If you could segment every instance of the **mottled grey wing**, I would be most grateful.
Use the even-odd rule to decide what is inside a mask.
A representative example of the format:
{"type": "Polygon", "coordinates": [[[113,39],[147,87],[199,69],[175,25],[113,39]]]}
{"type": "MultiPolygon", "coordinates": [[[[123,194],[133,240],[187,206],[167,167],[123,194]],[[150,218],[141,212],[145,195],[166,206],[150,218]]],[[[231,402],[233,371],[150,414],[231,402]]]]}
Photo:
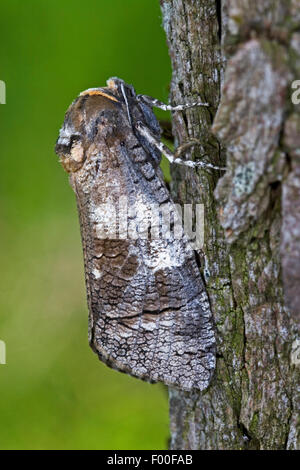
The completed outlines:
{"type": "MultiPolygon", "coordinates": [[[[90,343],[101,359],[110,366],[145,380],[158,381],[187,390],[194,388],[203,389],[207,387],[215,366],[215,344],[211,313],[206,293],[195,260],[194,254],[185,238],[179,240],[149,239],[101,239],[96,235],[103,226],[106,215],[98,212],[95,217],[95,207],[99,207],[99,195],[107,191],[107,181],[113,181],[115,193],[126,197],[130,204],[137,204],[146,211],[152,203],[170,203],[169,194],[162,181],[158,168],[154,172],[150,162],[141,162],[144,151],[141,147],[130,151],[123,145],[122,149],[115,148],[109,158],[117,155],[119,165],[112,166],[105,170],[106,165],[103,159],[99,166],[99,174],[105,175],[105,188],[101,185],[94,189],[87,204],[90,208],[89,223],[89,233],[92,237],[83,233],[86,257],[86,269],[90,314],[90,343]]],[[[110,188],[104,200],[113,194],[113,188],[110,188]]]]}
{"type": "MultiPolygon", "coordinates": [[[[146,213],[151,205],[173,204],[160,172],[158,156],[134,134],[123,105],[111,94],[111,90],[101,89],[85,93],[69,107],[56,147],[65,168],[70,174],[70,181],[77,198],[85,262],[85,270],[89,311],[89,337],[91,346],[105,363],[111,367],[148,381],[158,381],[187,390],[204,388],[208,385],[215,366],[215,342],[211,314],[207,297],[193,253],[186,239],[156,239],[105,237],[103,227],[113,228],[113,207],[117,207],[120,198],[125,198],[130,209],[137,206],[146,213]],[[109,202],[111,207],[104,206],[109,202]]],[[[139,120],[139,110],[133,106],[133,118],[139,120]]],[[[131,216],[131,223],[135,223],[135,217],[131,216]]],[[[118,219],[118,229],[122,222],[118,219]]]]}
{"type": "MultiPolygon", "coordinates": [[[[195,388],[203,389],[208,385],[215,365],[214,352],[214,339],[208,302],[200,279],[197,275],[193,258],[187,256],[181,266],[167,267],[154,269],[147,266],[147,261],[156,250],[150,242],[138,242],[133,246],[119,241],[114,244],[110,241],[101,245],[106,254],[102,257],[100,278],[89,281],[93,283],[99,282],[99,291],[93,291],[91,302],[92,327],[91,332],[91,343],[101,359],[112,367],[149,381],[161,381],[168,385],[175,386],[188,390],[195,388]]],[[[160,248],[171,249],[162,243],[160,248]]]]}

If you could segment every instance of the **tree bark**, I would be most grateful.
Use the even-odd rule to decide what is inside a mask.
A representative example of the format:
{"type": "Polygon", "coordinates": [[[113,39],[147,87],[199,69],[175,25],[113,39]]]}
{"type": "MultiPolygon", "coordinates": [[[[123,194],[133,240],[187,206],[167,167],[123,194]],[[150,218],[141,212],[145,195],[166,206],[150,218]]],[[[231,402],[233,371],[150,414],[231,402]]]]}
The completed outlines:
{"type": "Polygon", "coordinates": [[[196,98],[209,102],[211,108],[197,108],[173,114],[173,132],[178,145],[192,137],[200,139],[203,146],[194,150],[187,157],[196,159],[207,153],[210,162],[223,166],[227,160],[227,173],[196,170],[182,167],[172,168],[172,195],[182,203],[205,203],[205,241],[203,251],[199,253],[199,265],[206,284],[215,320],[218,349],[216,374],[209,388],[201,393],[187,393],[170,389],[171,449],[300,449],[299,411],[300,407],[300,344],[299,337],[300,287],[300,119],[299,108],[291,103],[291,82],[300,77],[300,32],[300,9],[298,0],[262,0],[258,2],[243,0],[161,0],[163,19],[173,69],[170,102],[175,104],[192,102],[196,98]]]}

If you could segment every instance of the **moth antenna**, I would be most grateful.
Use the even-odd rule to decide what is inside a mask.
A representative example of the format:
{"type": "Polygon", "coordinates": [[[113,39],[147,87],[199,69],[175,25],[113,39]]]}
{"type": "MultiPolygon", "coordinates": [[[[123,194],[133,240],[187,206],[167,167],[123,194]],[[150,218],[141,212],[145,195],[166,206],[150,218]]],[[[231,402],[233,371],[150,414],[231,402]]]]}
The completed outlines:
{"type": "Polygon", "coordinates": [[[125,84],[121,83],[121,91],[125,102],[129,124],[132,125],[132,122],[130,112],[129,106],[126,93],[125,90],[124,85],[125,84]]]}

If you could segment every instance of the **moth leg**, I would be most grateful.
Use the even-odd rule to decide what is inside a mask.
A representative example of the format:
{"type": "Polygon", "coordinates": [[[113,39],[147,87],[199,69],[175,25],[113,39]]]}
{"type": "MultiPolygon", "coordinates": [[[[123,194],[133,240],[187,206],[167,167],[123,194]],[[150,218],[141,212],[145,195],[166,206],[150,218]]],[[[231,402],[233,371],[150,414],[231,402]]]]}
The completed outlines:
{"type": "Polygon", "coordinates": [[[137,95],[137,100],[143,102],[152,107],[156,107],[165,111],[182,111],[191,108],[191,107],[200,106],[208,107],[210,105],[207,103],[199,102],[195,102],[188,104],[183,104],[174,106],[166,104],[156,99],[146,95],[137,95]]]}
{"type": "Polygon", "coordinates": [[[190,140],[186,142],[185,142],[177,147],[174,153],[174,157],[177,158],[181,156],[181,155],[185,153],[185,151],[192,147],[196,145],[201,145],[201,141],[195,138],[190,138],[190,140]]]}
{"type": "MultiPolygon", "coordinates": [[[[211,163],[207,163],[200,161],[193,161],[189,160],[185,161],[178,157],[178,154],[180,154],[189,147],[193,145],[199,145],[200,142],[196,139],[192,140],[192,141],[182,145],[183,150],[180,150],[179,146],[179,152],[174,153],[149,130],[141,121],[137,121],[135,125],[137,130],[149,143],[157,148],[161,152],[165,155],[169,162],[194,168],[200,167],[201,168],[208,168],[218,170],[222,170],[226,171],[226,168],[213,165],[211,163]]],[[[203,157],[207,155],[202,155],[203,157]]]]}
{"type": "MultiPolygon", "coordinates": [[[[174,145],[174,138],[172,133],[172,129],[171,122],[169,121],[163,120],[159,120],[159,124],[162,130],[162,132],[161,137],[170,142],[174,145]]],[[[190,138],[189,141],[184,143],[177,147],[177,148],[174,154],[175,157],[178,157],[186,151],[186,150],[195,145],[199,145],[201,144],[200,140],[194,138],[190,138]]]]}

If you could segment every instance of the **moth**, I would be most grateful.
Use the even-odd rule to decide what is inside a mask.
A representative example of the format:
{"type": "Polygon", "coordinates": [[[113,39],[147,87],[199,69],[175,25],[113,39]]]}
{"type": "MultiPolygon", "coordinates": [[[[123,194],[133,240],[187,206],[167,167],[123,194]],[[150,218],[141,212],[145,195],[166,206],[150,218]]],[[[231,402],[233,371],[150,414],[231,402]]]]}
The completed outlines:
{"type": "Polygon", "coordinates": [[[76,195],[81,229],[89,314],[89,343],[102,362],[117,370],[150,382],[162,382],[166,385],[188,391],[195,389],[202,390],[209,385],[215,366],[215,339],[213,321],[208,298],[194,254],[185,235],[180,238],[172,236],[150,238],[147,228],[139,231],[135,206],[147,217],[148,209],[154,206],[159,208],[166,204],[172,209],[175,205],[166,186],[160,167],[161,151],[173,162],[190,166],[205,165],[200,162],[186,162],[175,156],[160,141],[161,129],[151,107],[156,106],[166,110],[180,111],[195,105],[209,106],[205,103],[195,103],[173,107],[143,95],[137,95],[133,87],[117,77],[107,80],[107,87],[87,89],[68,108],[56,145],[56,151],[64,168],[69,174],[70,183],[76,195]],[[120,214],[115,222],[114,207],[119,204],[120,199],[126,201],[133,236],[129,237],[120,214]],[[118,236],[106,236],[105,228],[112,228],[112,224],[119,229],[118,236]]]}

